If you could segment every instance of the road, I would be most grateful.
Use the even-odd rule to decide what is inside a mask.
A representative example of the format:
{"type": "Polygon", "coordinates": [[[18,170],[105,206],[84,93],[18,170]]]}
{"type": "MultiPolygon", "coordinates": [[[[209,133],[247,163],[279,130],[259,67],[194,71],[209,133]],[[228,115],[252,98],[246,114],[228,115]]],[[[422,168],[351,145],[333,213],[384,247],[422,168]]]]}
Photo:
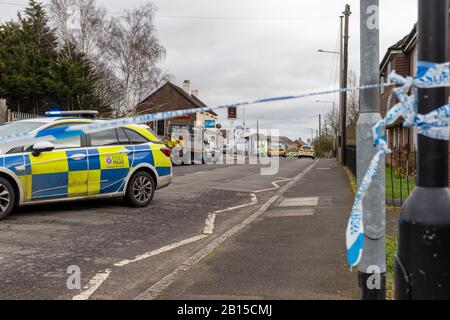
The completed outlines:
{"type": "Polygon", "coordinates": [[[313,160],[281,159],[279,172],[273,176],[261,176],[259,165],[203,165],[176,167],[174,182],[170,187],[157,192],[151,206],[141,209],[128,208],[119,200],[100,200],[18,208],[17,212],[0,223],[0,299],[134,299],[179,267],[185,261],[194,256],[232,228],[242,223],[278,192],[280,188],[314,164],[313,160]],[[69,266],[81,275],[81,289],[73,288],[69,289],[67,283],[76,285],[68,271],[69,266]]]}

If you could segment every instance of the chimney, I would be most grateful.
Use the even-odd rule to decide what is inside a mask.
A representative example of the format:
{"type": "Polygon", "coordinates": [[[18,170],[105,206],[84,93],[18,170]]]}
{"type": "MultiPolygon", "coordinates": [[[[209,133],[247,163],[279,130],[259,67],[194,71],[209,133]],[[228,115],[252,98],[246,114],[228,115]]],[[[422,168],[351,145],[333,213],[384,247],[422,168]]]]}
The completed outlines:
{"type": "Polygon", "coordinates": [[[199,98],[199,90],[192,90],[192,96],[197,97],[195,98],[199,98]]]}
{"type": "Polygon", "coordinates": [[[182,87],[185,92],[190,96],[192,95],[192,89],[190,80],[185,80],[182,87]]]}

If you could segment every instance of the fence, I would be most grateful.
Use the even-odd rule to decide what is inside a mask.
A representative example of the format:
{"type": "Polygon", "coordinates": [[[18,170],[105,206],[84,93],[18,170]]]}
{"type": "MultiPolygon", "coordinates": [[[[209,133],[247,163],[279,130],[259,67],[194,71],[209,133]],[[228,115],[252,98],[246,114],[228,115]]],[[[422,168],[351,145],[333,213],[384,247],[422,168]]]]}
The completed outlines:
{"type": "Polygon", "coordinates": [[[416,185],[416,151],[404,150],[393,150],[393,153],[387,157],[386,174],[386,194],[387,204],[396,207],[401,207],[414,189],[416,185]]]}
{"type": "MultiPolygon", "coordinates": [[[[402,207],[405,202],[409,197],[416,185],[416,152],[403,149],[404,150],[394,150],[386,159],[386,205],[397,207],[402,207]]],[[[347,146],[346,151],[346,167],[357,177],[357,146],[347,146]]]]}
{"type": "Polygon", "coordinates": [[[8,110],[7,114],[7,118],[8,122],[11,122],[21,120],[31,119],[39,117],[39,115],[34,114],[30,113],[16,112],[9,110],[8,110]]]}

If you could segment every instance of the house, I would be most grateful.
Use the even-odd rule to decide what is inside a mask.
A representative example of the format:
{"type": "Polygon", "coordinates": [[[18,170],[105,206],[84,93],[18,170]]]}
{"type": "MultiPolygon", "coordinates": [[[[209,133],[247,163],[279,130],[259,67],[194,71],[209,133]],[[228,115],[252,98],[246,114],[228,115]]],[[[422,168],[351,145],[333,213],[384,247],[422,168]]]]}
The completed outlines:
{"type": "MultiPolygon", "coordinates": [[[[193,90],[190,81],[186,80],[181,87],[174,84],[169,81],[162,86],[137,105],[136,110],[139,115],[181,110],[196,108],[207,108],[207,105],[199,99],[199,90],[193,90]]],[[[201,112],[172,119],[157,121],[149,124],[156,132],[160,137],[167,137],[171,131],[170,128],[173,126],[183,126],[188,128],[197,127],[206,128],[206,123],[213,123],[217,120],[218,116],[213,110],[206,112],[201,112]]]]}
{"type": "MultiPolygon", "coordinates": [[[[381,63],[380,69],[381,81],[382,83],[386,82],[389,74],[394,71],[402,76],[415,76],[417,65],[418,56],[417,39],[417,25],[415,25],[410,33],[388,49],[381,63]]],[[[395,124],[387,129],[387,135],[389,147],[393,150],[393,154],[386,159],[391,166],[400,168],[402,172],[409,175],[414,173],[416,169],[417,133],[417,128],[404,128],[400,120],[395,124]]],[[[381,90],[381,113],[383,118],[394,105],[398,103],[396,96],[392,94],[392,88],[388,87],[381,90]]],[[[449,155],[449,166],[450,164],[450,153],[449,155]]],[[[450,56],[450,46],[449,48],[449,58],[450,56]]],[[[450,174],[449,176],[449,184],[450,182],[450,174]]]]}

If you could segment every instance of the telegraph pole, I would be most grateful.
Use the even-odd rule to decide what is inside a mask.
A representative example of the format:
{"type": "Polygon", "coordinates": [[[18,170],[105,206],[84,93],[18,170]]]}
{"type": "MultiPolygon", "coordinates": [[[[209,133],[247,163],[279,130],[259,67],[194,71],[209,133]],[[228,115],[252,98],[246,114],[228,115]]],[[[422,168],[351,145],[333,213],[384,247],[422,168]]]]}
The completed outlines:
{"type": "MultiPolygon", "coordinates": [[[[401,221],[399,231],[399,248],[396,269],[396,300],[450,300],[450,192],[448,188],[448,142],[429,138],[418,135],[417,186],[404,206],[401,213],[401,221]]],[[[419,61],[442,63],[448,61],[448,23],[449,5],[448,0],[419,0],[418,45],[419,61]]],[[[426,114],[448,103],[447,88],[418,89],[418,114],[426,114]]]]}
{"type": "MultiPolygon", "coordinates": [[[[346,4],[343,19],[344,30],[343,39],[341,39],[341,48],[343,54],[342,58],[341,71],[341,88],[346,88],[348,84],[348,55],[349,33],[349,18],[352,12],[350,10],[350,5],[346,4]]],[[[346,145],[347,113],[347,93],[341,91],[340,98],[340,113],[341,147],[341,164],[345,166],[346,164],[346,145]]],[[[342,23],[342,17],[341,20],[342,23]]]]}
{"type": "MultiPolygon", "coordinates": [[[[363,205],[365,231],[364,254],[358,268],[359,295],[360,300],[386,300],[386,233],[385,228],[386,224],[385,211],[385,162],[384,157],[380,162],[376,175],[366,195],[363,205]]],[[[379,83],[380,79],[379,64],[379,0],[360,0],[361,20],[360,24],[361,34],[361,85],[379,83]]],[[[372,128],[381,120],[380,107],[380,89],[372,89],[360,91],[360,115],[357,125],[357,176],[360,186],[372,159],[377,151],[373,145],[372,128]]]]}
{"type": "Polygon", "coordinates": [[[322,116],[323,115],[319,114],[319,138],[323,137],[322,136],[322,116]]]}
{"type": "Polygon", "coordinates": [[[259,147],[260,137],[259,122],[259,118],[257,121],[257,148],[256,146],[257,152],[256,150],[257,154],[257,157],[260,157],[260,151],[259,153],[260,149],[259,147]]]}

